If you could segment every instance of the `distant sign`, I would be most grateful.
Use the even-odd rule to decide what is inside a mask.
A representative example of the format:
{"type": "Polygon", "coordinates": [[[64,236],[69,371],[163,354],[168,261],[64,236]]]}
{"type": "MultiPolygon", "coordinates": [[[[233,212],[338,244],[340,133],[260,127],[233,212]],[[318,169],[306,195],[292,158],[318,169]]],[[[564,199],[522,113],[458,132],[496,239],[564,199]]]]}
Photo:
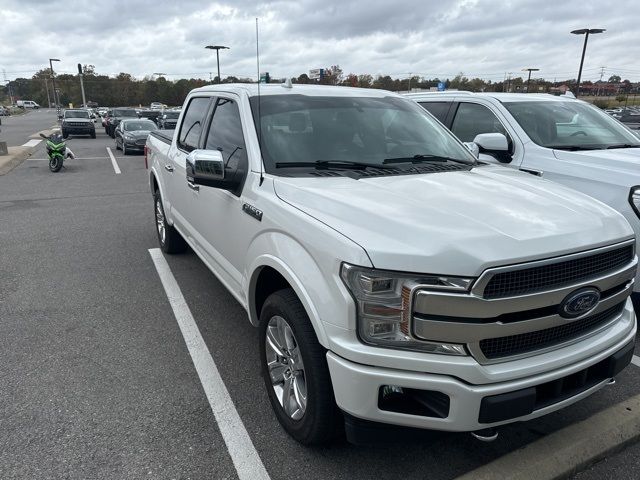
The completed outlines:
{"type": "Polygon", "coordinates": [[[323,78],[324,74],[324,69],[313,69],[309,70],[309,78],[312,79],[319,79],[323,78]]]}
{"type": "Polygon", "coordinates": [[[438,91],[445,91],[446,87],[445,83],[443,82],[439,82],[437,86],[438,91]]]}

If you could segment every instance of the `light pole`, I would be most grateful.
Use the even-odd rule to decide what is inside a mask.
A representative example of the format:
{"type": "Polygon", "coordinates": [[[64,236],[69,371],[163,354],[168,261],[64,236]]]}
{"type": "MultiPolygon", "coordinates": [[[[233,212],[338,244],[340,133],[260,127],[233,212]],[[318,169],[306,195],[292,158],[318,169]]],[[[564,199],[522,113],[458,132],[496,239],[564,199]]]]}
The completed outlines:
{"type": "Polygon", "coordinates": [[[58,92],[56,86],[55,81],[55,77],[52,65],[53,60],[54,61],[58,62],[61,60],[54,58],[49,58],[52,81],[53,85],[53,93],[54,101],[56,105],[57,115],[59,119],[60,117],[60,109],[58,92]]]}
{"type": "Polygon", "coordinates": [[[531,76],[531,72],[534,71],[538,71],[541,69],[537,68],[526,68],[521,71],[528,71],[528,77],[526,90],[528,94],[529,93],[529,89],[531,76]]]}
{"type": "Polygon", "coordinates": [[[585,35],[585,37],[581,59],[577,81],[576,90],[576,97],[579,97],[580,89],[581,77],[585,55],[588,39],[590,34],[595,34],[602,33],[606,31],[606,29],[590,29],[587,28],[583,29],[579,29],[571,31],[570,33],[578,35],[585,35]]]}
{"type": "Polygon", "coordinates": [[[216,50],[217,63],[218,79],[218,83],[221,83],[220,69],[219,54],[219,50],[224,49],[229,49],[230,47],[218,45],[209,45],[204,48],[209,49],[216,50]]]}

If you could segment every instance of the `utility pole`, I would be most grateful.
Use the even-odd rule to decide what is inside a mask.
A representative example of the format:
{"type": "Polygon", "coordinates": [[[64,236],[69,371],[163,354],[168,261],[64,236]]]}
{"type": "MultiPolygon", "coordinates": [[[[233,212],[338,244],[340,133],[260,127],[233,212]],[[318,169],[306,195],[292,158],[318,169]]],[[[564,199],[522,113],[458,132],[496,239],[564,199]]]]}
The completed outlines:
{"type": "Polygon", "coordinates": [[[60,105],[59,100],[59,94],[55,84],[55,77],[52,65],[52,62],[55,61],[59,62],[61,60],[57,59],[53,59],[49,58],[51,74],[52,79],[54,95],[54,103],[56,104],[57,118],[60,119],[61,117],[60,105]]]}
{"type": "Polygon", "coordinates": [[[78,72],[80,80],[81,89],[83,105],[85,108],[87,107],[86,102],[85,92],[83,82],[83,76],[82,67],[80,63],[77,64],[78,70],[78,72]]]}
{"type": "Polygon", "coordinates": [[[47,94],[48,108],[50,109],[52,108],[51,103],[50,95],[49,93],[48,82],[46,76],[44,78],[46,92],[47,94]]]}
{"type": "Polygon", "coordinates": [[[601,84],[604,73],[606,67],[605,66],[601,66],[603,67],[600,67],[600,77],[598,87],[596,94],[596,97],[598,97],[600,93],[601,84]]]}

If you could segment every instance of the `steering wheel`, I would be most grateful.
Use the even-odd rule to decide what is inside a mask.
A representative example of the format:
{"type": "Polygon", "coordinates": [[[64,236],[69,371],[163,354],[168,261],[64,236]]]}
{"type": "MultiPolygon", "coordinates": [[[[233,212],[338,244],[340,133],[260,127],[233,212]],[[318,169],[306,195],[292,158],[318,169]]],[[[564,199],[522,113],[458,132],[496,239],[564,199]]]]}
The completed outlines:
{"type": "Polygon", "coordinates": [[[582,131],[577,131],[573,133],[569,136],[574,137],[572,136],[582,135],[587,136],[586,132],[582,131]]]}

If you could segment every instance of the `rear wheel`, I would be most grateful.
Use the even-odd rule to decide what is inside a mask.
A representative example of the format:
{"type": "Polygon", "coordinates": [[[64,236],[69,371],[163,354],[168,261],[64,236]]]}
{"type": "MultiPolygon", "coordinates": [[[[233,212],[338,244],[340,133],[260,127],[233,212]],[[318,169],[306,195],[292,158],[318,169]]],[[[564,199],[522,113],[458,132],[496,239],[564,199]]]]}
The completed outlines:
{"type": "Polygon", "coordinates": [[[335,401],[324,348],[320,345],[304,308],[293,290],[289,288],[275,292],[266,299],[260,315],[260,357],[263,377],[271,405],[280,423],[288,434],[304,445],[327,443],[334,438],[338,431],[342,417],[335,401]]]}
{"type": "Polygon", "coordinates": [[[163,252],[170,254],[183,252],[187,249],[187,244],[178,231],[167,223],[162,200],[160,193],[157,190],[154,195],[154,201],[156,225],[156,229],[160,245],[163,252]]]}

